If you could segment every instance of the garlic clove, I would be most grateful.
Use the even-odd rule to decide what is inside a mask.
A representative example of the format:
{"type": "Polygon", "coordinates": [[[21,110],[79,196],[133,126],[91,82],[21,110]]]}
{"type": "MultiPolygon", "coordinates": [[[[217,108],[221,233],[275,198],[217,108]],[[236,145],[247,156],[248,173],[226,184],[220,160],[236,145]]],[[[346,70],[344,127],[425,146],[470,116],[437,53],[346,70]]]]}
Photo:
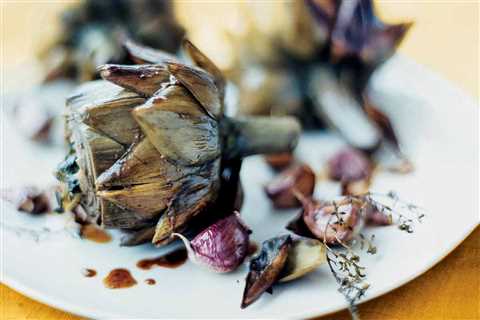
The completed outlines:
{"type": "Polygon", "coordinates": [[[371,175],[373,167],[371,160],[361,151],[351,148],[345,148],[334,154],[329,160],[327,165],[329,177],[333,180],[340,181],[346,183],[366,179],[371,175]]]}
{"type": "Polygon", "coordinates": [[[199,233],[195,238],[190,241],[183,235],[176,233],[173,234],[180,238],[184,243],[188,251],[189,257],[192,261],[205,266],[216,272],[223,273],[235,270],[244,260],[248,252],[250,230],[243,222],[240,218],[237,212],[215,223],[199,233]]]}
{"type": "MultiPolygon", "coordinates": [[[[336,202],[318,202],[311,200],[304,200],[304,208],[302,214],[304,224],[307,228],[316,238],[329,244],[339,244],[339,242],[348,242],[363,228],[364,222],[364,218],[362,215],[362,207],[363,203],[357,199],[349,198],[345,198],[336,202]]],[[[290,226],[295,226],[292,222],[290,226]]]]}
{"type": "Polygon", "coordinates": [[[313,193],[315,185],[315,174],[309,166],[305,164],[298,164],[282,172],[264,188],[268,197],[272,200],[274,207],[279,209],[300,207],[301,203],[297,198],[299,193],[305,197],[310,197],[313,193]]]}
{"type": "Polygon", "coordinates": [[[280,282],[286,282],[294,280],[303,276],[313,271],[322,264],[326,262],[326,249],[324,244],[318,240],[314,239],[304,238],[297,237],[299,238],[293,238],[292,245],[289,247],[287,260],[281,274],[280,282]]]}

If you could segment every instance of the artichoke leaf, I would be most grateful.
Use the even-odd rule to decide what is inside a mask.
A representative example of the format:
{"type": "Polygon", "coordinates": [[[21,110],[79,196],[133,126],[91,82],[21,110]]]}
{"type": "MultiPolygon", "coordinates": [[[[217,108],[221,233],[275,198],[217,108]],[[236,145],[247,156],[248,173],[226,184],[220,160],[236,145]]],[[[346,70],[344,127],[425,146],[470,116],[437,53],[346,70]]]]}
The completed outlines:
{"type": "Polygon", "coordinates": [[[173,85],[167,87],[148,100],[145,104],[134,109],[133,114],[142,130],[161,155],[176,163],[187,165],[199,165],[219,157],[221,153],[218,123],[213,119],[204,113],[189,92],[183,86],[173,85]]]}
{"type": "Polygon", "coordinates": [[[197,67],[201,68],[214,77],[215,84],[219,91],[221,95],[221,99],[223,100],[226,82],[222,72],[212,61],[187,39],[183,40],[183,47],[185,51],[197,67]]]}
{"type": "Polygon", "coordinates": [[[169,81],[170,74],[164,65],[123,65],[108,64],[98,67],[97,69],[103,79],[111,82],[145,97],[149,97],[159,90],[162,84],[169,81]]]}
{"type": "Polygon", "coordinates": [[[186,228],[186,223],[198,214],[213,204],[217,197],[220,181],[219,173],[220,159],[217,159],[200,167],[196,173],[188,176],[184,179],[180,190],[176,193],[176,197],[172,204],[162,216],[158,222],[152,242],[157,245],[162,245],[171,241],[170,235],[174,232],[180,232],[186,228]]]}
{"type": "Polygon", "coordinates": [[[182,85],[184,85],[203,107],[208,114],[214,119],[220,116],[222,112],[220,97],[218,89],[214,82],[214,79],[207,73],[202,70],[178,63],[167,63],[168,69],[182,85]]]}

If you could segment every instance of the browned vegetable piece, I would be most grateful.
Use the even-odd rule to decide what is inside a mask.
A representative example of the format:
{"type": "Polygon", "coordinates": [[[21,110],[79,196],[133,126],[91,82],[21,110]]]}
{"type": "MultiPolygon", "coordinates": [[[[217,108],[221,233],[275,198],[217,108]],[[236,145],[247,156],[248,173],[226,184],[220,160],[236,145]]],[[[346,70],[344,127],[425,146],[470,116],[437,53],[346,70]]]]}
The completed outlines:
{"type": "Polygon", "coordinates": [[[315,185],[315,174],[309,166],[305,164],[298,164],[283,171],[276,177],[264,188],[267,195],[272,201],[274,207],[279,209],[300,207],[301,203],[297,198],[297,194],[300,194],[306,197],[310,197],[313,193],[315,185]]]}
{"type": "Polygon", "coordinates": [[[324,244],[318,240],[314,239],[306,238],[295,236],[289,249],[286,263],[282,270],[279,282],[286,282],[294,280],[303,276],[313,271],[321,265],[326,262],[326,249],[324,244]]]}
{"type": "Polygon", "coordinates": [[[350,241],[356,233],[362,229],[365,223],[367,212],[371,208],[371,204],[365,200],[364,196],[346,196],[337,201],[318,201],[311,198],[298,195],[304,209],[294,219],[290,221],[286,228],[301,236],[312,238],[316,238],[328,244],[336,244],[350,241]]]}
{"type": "Polygon", "coordinates": [[[288,235],[282,236],[270,239],[263,242],[261,252],[250,261],[249,270],[247,277],[241,305],[241,308],[245,308],[257,300],[263,293],[271,288],[274,283],[278,280],[287,260],[288,255],[288,251],[292,243],[292,238],[288,235]]]}
{"type": "Polygon", "coordinates": [[[265,156],[265,160],[270,167],[275,170],[278,171],[282,170],[287,168],[294,163],[295,159],[292,153],[280,153],[278,154],[273,154],[265,156]]]}
{"type": "Polygon", "coordinates": [[[160,87],[162,83],[168,82],[170,74],[163,65],[116,65],[108,64],[97,68],[102,78],[139,94],[143,96],[152,96],[160,87]]]}
{"type": "Polygon", "coordinates": [[[329,159],[327,168],[330,179],[347,183],[360,180],[369,179],[372,173],[373,167],[372,161],[363,153],[361,151],[351,148],[346,148],[337,152],[329,159]]]}
{"type": "Polygon", "coordinates": [[[0,198],[11,203],[19,211],[34,214],[40,214],[45,213],[51,210],[50,200],[46,192],[35,187],[27,186],[29,187],[12,188],[0,190],[0,198]]]}

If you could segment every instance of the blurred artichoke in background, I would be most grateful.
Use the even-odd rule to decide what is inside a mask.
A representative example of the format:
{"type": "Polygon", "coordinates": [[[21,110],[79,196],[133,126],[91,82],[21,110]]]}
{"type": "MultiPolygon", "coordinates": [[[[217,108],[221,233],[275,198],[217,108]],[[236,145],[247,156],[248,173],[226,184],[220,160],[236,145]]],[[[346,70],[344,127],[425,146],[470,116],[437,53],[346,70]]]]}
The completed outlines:
{"type": "Polygon", "coordinates": [[[244,114],[281,115],[288,114],[297,116],[306,127],[320,127],[326,124],[338,130],[350,144],[365,151],[372,152],[385,142],[400,154],[398,141],[392,125],[387,117],[370,103],[367,89],[370,77],[380,66],[394,54],[396,48],[410,27],[410,23],[390,25],[383,22],[375,15],[372,0],[306,0],[284,3],[288,8],[286,16],[276,31],[270,34],[264,32],[251,21],[247,26],[247,32],[241,37],[232,37],[238,54],[232,74],[239,88],[239,104],[244,114]]]}
{"type": "Polygon", "coordinates": [[[219,216],[231,214],[237,206],[240,193],[238,173],[242,158],[251,154],[293,151],[298,139],[301,127],[293,117],[248,117],[235,119],[224,116],[224,99],[225,79],[217,67],[202,53],[188,41],[184,41],[184,49],[195,66],[190,66],[163,52],[141,46],[130,41],[125,46],[134,60],[143,64],[137,65],[106,64],[98,68],[103,79],[82,84],[67,101],[67,134],[74,150],[59,167],[58,177],[64,184],[63,204],[65,208],[80,203],[81,210],[86,212],[89,221],[98,222],[104,227],[126,230],[128,234],[123,244],[132,245],[147,241],[160,245],[170,242],[172,233],[185,232],[219,216]]]}

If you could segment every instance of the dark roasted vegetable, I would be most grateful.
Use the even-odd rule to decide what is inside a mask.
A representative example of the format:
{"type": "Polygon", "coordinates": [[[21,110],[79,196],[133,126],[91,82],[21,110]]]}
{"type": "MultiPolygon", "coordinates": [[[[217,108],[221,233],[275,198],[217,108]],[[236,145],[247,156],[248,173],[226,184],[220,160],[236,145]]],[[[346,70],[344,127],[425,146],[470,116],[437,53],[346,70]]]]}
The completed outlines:
{"type": "Polygon", "coordinates": [[[274,283],[278,280],[287,260],[288,252],[292,242],[291,236],[286,235],[267,240],[263,242],[261,252],[250,261],[249,272],[246,279],[246,282],[241,305],[241,308],[244,308],[256,301],[263,293],[271,288],[274,283]]]}
{"type": "Polygon", "coordinates": [[[156,226],[152,242],[158,245],[169,243],[174,232],[183,233],[194,229],[190,223],[198,215],[200,221],[195,222],[196,228],[202,225],[202,221],[215,222],[213,211],[231,213],[241,200],[238,175],[240,159],[251,154],[289,152],[296,146],[300,129],[298,124],[293,118],[230,118],[223,115],[224,78],[217,67],[189,42],[185,41],[185,49],[195,65],[190,66],[173,57],[165,58],[165,53],[129,42],[130,52],[137,60],[148,59],[157,63],[128,66],[120,65],[104,65],[99,67],[100,74],[106,81],[96,81],[84,84],[67,101],[67,124],[69,132],[68,138],[73,144],[79,168],[78,179],[81,192],[81,204],[90,215],[100,215],[102,225],[107,228],[116,228],[126,230],[125,246],[142,242],[152,234],[152,227],[156,226]]]}
{"type": "Polygon", "coordinates": [[[19,211],[34,214],[40,214],[48,212],[52,209],[49,196],[47,191],[39,189],[35,187],[21,187],[19,188],[12,188],[0,190],[0,198],[6,201],[11,203],[19,211]]]}
{"type": "Polygon", "coordinates": [[[374,225],[388,225],[393,223],[391,214],[391,210],[375,201],[368,193],[358,195],[347,195],[336,201],[317,201],[310,198],[300,197],[303,205],[303,211],[289,223],[286,228],[298,235],[312,238],[316,238],[327,244],[333,245],[341,243],[348,243],[355,235],[359,233],[365,224],[374,225]]]}
{"type": "Polygon", "coordinates": [[[326,250],[324,244],[317,240],[288,235],[284,235],[269,239],[263,242],[261,252],[250,261],[249,272],[247,276],[241,307],[244,308],[256,301],[265,291],[272,292],[272,286],[278,282],[286,282],[294,280],[314,271],[317,267],[326,262],[326,250]]]}
{"type": "Polygon", "coordinates": [[[278,154],[274,154],[266,156],[265,155],[265,160],[272,169],[279,171],[287,168],[294,163],[295,159],[293,154],[289,153],[282,153],[278,154]]]}
{"type": "Polygon", "coordinates": [[[300,207],[301,204],[296,195],[298,193],[306,197],[310,197],[313,193],[315,185],[315,174],[309,166],[305,164],[297,164],[285,170],[278,175],[270,182],[265,187],[265,191],[267,195],[272,201],[275,208],[291,208],[300,207]]]}

